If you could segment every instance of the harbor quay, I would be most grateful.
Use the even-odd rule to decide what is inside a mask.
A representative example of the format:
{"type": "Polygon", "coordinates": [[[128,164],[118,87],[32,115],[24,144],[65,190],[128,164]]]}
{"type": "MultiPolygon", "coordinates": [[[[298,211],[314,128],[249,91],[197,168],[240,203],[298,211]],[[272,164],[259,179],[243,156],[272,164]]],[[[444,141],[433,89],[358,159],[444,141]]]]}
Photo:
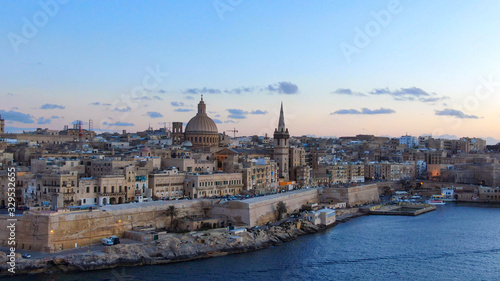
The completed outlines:
{"type": "Polygon", "coordinates": [[[361,208],[361,211],[368,213],[371,215],[397,215],[412,216],[416,216],[432,211],[436,210],[436,206],[430,204],[420,203],[398,203],[396,204],[383,204],[365,208],[361,208]]]}

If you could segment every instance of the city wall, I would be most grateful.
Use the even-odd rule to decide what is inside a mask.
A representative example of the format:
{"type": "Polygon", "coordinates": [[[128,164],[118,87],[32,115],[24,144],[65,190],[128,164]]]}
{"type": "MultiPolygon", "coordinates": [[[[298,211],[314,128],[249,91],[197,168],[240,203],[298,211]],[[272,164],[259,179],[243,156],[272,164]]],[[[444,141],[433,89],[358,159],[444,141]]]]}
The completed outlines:
{"type": "Polygon", "coordinates": [[[375,182],[374,184],[370,184],[364,185],[345,188],[336,187],[334,188],[325,188],[320,191],[320,198],[321,202],[326,202],[335,201],[346,202],[348,207],[352,207],[357,206],[363,204],[367,204],[381,201],[380,200],[378,186],[375,182]]]}
{"type": "MultiPolygon", "coordinates": [[[[19,216],[16,225],[16,237],[17,249],[26,249],[40,251],[51,252],[85,246],[92,244],[99,243],[102,238],[114,235],[123,237],[125,231],[138,226],[150,226],[161,228],[170,225],[170,218],[164,214],[169,205],[175,205],[179,212],[178,217],[189,215],[202,215],[203,200],[187,200],[175,202],[151,202],[141,206],[136,206],[128,204],[107,206],[100,210],[88,211],[79,211],[62,213],[50,212],[25,212],[23,216],[19,216]]],[[[6,226],[11,222],[7,221],[8,216],[0,216],[0,245],[8,246],[9,231],[6,226]]]]}
{"type": "MultiPolygon", "coordinates": [[[[94,211],[77,211],[67,212],[31,211],[25,212],[23,216],[17,216],[16,229],[16,248],[48,252],[52,252],[100,243],[101,239],[113,235],[123,237],[125,232],[139,226],[149,226],[162,229],[170,224],[170,217],[166,216],[165,211],[169,206],[174,205],[179,212],[177,218],[194,215],[216,217],[225,219],[235,225],[246,225],[251,226],[260,225],[275,221],[277,217],[276,204],[281,201],[286,203],[288,215],[300,209],[303,204],[318,202],[326,202],[330,200],[345,201],[350,206],[380,201],[377,184],[368,185],[346,188],[307,189],[238,201],[231,201],[221,204],[216,200],[207,199],[203,200],[161,201],[133,204],[123,204],[106,206],[94,211]]],[[[9,229],[7,227],[10,222],[7,215],[1,215],[0,220],[0,245],[8,246],[9,229]]]]}
{"type": "Polygon", "coordinates": [[[223,205],[214,207],[212,210],[212,215],[228,218],[234,223],[252,226],[265,224],[268,222],[274,222],[277,218],[276,204],[282,200],[286,205],[289,214],[299,210],[303,204],[311,202],[318,202],[318,189],[311,189],[309,190],[302,190],[263,197],[256,197],[251,199],[240,201],[231,201],[223,205]]]}

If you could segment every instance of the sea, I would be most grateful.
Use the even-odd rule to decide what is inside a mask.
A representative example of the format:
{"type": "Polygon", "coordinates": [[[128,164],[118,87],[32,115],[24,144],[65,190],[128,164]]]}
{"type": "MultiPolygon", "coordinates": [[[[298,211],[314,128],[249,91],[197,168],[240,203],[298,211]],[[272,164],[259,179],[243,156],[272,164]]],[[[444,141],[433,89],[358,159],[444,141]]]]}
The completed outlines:
{"type": "Polygon", "coordinates": [[[500,280],[500,206],[481,204],[448,203],[444,206],[436,206],[438,210],[415,217],[401,216],[365,216],[349,220],[323,232],[300,237],[296,240],[282,245],[254,252],[166,265],[131,267],[122,267],[110,270],[65,274],[60,273],[18,277],[17,280],[114,280],[118,281],[133,280],[228,280],[232,281],[249,280],[500,280]]]}

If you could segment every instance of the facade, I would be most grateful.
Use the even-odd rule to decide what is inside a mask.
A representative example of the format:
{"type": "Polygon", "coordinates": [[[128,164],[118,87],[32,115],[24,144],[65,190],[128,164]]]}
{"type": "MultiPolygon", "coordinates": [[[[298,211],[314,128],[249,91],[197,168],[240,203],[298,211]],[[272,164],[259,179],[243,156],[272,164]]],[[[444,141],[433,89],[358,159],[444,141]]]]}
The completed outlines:
{"type": "Polygon", "coordinates": [[[197,115],[192,118],[188,123],[185,129],[184,139],[192,143],[193,147],[197,147],[218,146],[219,142],[219,136],[217,127],[214,121],[207,115],[206,110],[206,105],[203,100],[203,95],[198,105],[198,111],[197,115]]]}
{"type": "Polygon", "coordinates": [[[276,128],[274,132],[274,136],[275,144],[273,154],[273,158],[278,165],[278,174],[279,178],[286,182],[289,180],[290,171],[289,168],[289,154],[290,150],[289,141],[290,135],[285,125],[283,110],[283,104],[281,104],[280,114],[278,128],[276,128]]]}
{"type": "Polygon", "coordinates": [[[401,136],[399,139],[399,144],[404,145],[408,148],[414,148],[418,147],[418,144],[419,138],[413,136],[409,136],[408,135],[404,136],[401,136]]]}
{"type": "Polygon", "coordinates": [[[98,178],[84,178],[80,179],[78,187],[76,188],[77,192],[74,206],[81,205],[99,205],[120,204],[129,202],[127,195],[126,179],[122,176],[113,176],[111,175],[98,178]]]}
{"type": "Polygon", "coordinates": [[[480,201],[485,202],[500,202],[500,188],[498,187],[485,187],[481,186],[480,188],[479,186],[479,197],[480,201]]]}
{"type": "Polygon", "coordinates": [[[365,166],[364,170],[365,174],[365,178],[373,180],[379,179],[395,181],[403,179],[415,179],[415,165],[410,163],[394,163],[384,162],[382,163],[370,163],[365,166]]]}
{"type": "Polygon", "coordinates": [[[265,194],[271,192],[276,192],[278,184],[278,171],[276,163],[268,158],[261,158],[259,159],[254,159],[243,162],[236,165],[234,172],[242,173],[243,185],[243,189],[250,192],[254,194],[265,194]]]}
{"type": "Polygon", "coordinates": [[[148,183],[150,188],[152,189],[152,193],[155,198],[162,199],[169,199],[184,198],[184,184],[186,177],[185,173],[181,173],[176,169],[172,169],[170,170],[163,171],[160,173],[156,173],[149,175],[148,183]]]}
{"type": "Polygon", "coordinates": [[[187,175],[184,188],[184,194],[189,197],[194,199],[197,198],[205,198],[236,195],[240,193],[243,187],[242,173],[216,173],[214,174],[199,174],[187,175]]]}
{"type": "Polygon", "coordinates": [[[306,161],[305,159],[306,153],[304,148],[302,147],[290,147],[289,159],[290,179],[291,180],[297,180],[296,176],[297,174],[297,169],[306,165],[306,161]]]}

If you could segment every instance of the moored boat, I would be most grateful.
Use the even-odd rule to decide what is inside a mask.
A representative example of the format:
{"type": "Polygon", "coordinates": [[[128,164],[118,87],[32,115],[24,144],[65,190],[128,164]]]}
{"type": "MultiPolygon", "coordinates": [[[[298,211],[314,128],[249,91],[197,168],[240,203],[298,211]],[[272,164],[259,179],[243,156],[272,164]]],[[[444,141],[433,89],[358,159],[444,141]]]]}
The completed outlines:
{"type": "Polygon", "coordinates": [[[427,200],[426,203],[434,205],[444,205],[447,203],[442,200],[427,200]]]}

